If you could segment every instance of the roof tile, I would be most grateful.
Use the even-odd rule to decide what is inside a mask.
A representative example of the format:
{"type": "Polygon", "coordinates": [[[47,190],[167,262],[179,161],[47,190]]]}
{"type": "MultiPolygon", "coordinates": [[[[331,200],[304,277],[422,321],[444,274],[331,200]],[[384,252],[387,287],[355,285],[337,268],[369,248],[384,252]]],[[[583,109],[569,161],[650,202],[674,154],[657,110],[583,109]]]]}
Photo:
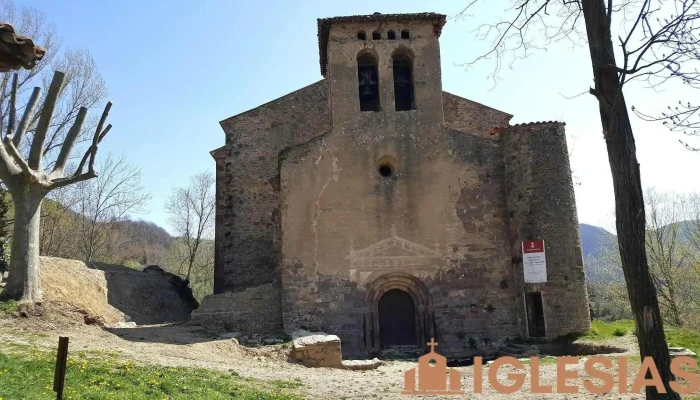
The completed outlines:
{"type": "Polygon", "coordinates": [[[30,38],[16,35],[14,28],[8,23],[0,22],[0,72],[6,72],[11,70],[26,69],[30,69],[34,67],[38,61],[42,59],[46,50],[43,48],[34,44],[30,38]]]}

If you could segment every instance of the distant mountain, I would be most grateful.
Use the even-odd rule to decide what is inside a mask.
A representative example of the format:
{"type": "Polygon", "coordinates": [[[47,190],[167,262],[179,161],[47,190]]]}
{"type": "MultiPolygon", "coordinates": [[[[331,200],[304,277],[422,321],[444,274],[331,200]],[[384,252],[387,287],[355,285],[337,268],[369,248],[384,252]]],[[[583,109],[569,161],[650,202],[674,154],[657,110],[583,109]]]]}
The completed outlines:
{"type": "Polygon", "coordinates": [[[122,262],[126,262],[130,260],[139,262],[140,264],[147,265],[151,264],[164,265],[166,252],[171,245],[174,239],[166,230],[154,223],[149,221],[124,219],[113,223],[114,228],[122,238],[118,243],[119,248],[114,251],[122,262]]]}
{"type": "Polygon", "coordinates": [[[584,261],[584,267],[586,272],[586,276],[589,281],[595,281],[609,278],[609,276],[599,273],[600,269],[605,263],[606,254],[616,250],[616,235],[613,234],[600,227],[584,224],[579,224],[582,250],[584,261]]]}
{"type": "Polygon", "coordinates": [[[603,254],[605,250],[613,249],[615,245],[615,235],[600,227],[586,224],[579,224],[582,249],[584,259],[587,259],[591,257],[598,258],[603,254]]]}

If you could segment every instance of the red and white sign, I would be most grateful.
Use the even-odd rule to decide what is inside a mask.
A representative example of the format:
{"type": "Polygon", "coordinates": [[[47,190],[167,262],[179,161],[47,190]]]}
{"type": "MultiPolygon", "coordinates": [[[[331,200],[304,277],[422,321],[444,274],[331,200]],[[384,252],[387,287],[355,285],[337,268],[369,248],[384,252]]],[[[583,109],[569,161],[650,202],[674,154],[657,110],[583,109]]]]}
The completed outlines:
{"type": "Polygon", "coordinates": [[[546,262],[544,240],[537,240],[533,241],[522,241],[523,265],[525,283],[542,283],[547,281],[546,262]]]}

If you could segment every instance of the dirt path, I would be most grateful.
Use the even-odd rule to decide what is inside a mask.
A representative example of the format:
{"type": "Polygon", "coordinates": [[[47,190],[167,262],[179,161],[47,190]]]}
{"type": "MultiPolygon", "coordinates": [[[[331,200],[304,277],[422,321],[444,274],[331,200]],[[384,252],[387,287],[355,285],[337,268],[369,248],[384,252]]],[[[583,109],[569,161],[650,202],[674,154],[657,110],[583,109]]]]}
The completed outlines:
{"type": "MultiPolygon", "coordinates": [[[[403,388],[403,372],[417,366],[417,362],[401,361],[390,361],[375,371],[351,371],[323,368],[308,368],[287,362],[286,357],[288,350],[278,346],[267,346],[260,348],[249,348],[237,345],[232,339],[223,339],[209,336],[196,327],[178,326],[140,326],[135,328],[107,329],[80,323],[60,323],[28,318],[0,319],[0,341],[23,341],[28,335],[36,345],[55,349],[58,336],[69,336],[71,350],[98,350],[119,352],[123,358],[145,363],[154,363],[167,366],[199,367],[223,371],[234,371],[242,376],[268,380],[301,381],[301,389],[312,399],[377,399],[438,398],[434,396],[404,396],[400,394],[403,388]]],[[[608,395],[575,394],[561,395],[529,395],[529,377],[520,391],[510,395],[496,393],[485,380],[483,394],[476,396],[449,396],[449,398],[507,399],[518,398],[536,399],[545,398],[576,399],[612,398],[619,399],[643,398],[639,395],[612,393],[608,395]]],[[[474,367],[459,367],[462,377],[462,392],[473,394],[474,367]]],[[[556,365],[541,365],[540,383],[553,385],[555,381],[556,365]]],[[[615,345],[624,347],[635,353],[634,343],[629,336],[616,341],[615,345]]],[[[499,381],[507,382],[506,375],[515,371],[504,367],[499,370],[499,381]]],[[[569,366],[569,370],[583,371],[583,360],[577,367],[569,366]]],[[[637,368],[631,368],[629,381],[630,386],[637,368]]],[[[581,385],[582,379],[568,381],[581,385]]],[[[529,374],[529,365],[525,366],[529,374]]]]}

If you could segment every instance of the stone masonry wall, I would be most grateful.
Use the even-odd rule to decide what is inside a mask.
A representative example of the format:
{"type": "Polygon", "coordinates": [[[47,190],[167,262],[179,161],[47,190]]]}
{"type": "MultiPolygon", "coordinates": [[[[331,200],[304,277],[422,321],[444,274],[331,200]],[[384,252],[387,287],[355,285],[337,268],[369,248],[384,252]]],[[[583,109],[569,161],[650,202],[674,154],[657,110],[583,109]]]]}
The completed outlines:
{"type": "MultiPolygon", "coordinates": [[[[314,135],[321,135],[327,127],[328,109],[325,97],[326,83],[321,81],[258,108],[225,120],[221,124],[227,135],[227,145],[213,152],[217,166],[216,253],[215,280],[215,293],[238,291],[270,282],[279,277],[279,272],[275,270],[279,265],[280,250],[279,179],[279,152],[284,159],[284,150],[295,144],[309,140],[314,135]]],[[[446,124],[466,127],[472,134],[483,135],[484,131],[494,126],[506,124],[510,116],[468,100],[443,92],[446,124]],[[477,124],[469,124],[459,121],[483,121],[477,124]]],[[[208,318],[213,320],[218,318],[220,326],[229,315],[211,314],[208,318]]],[[[314,312],[310,310],[306,319],[313,319],[314,312]]],[[[279,290],[279,283],[269,290],[279,290]]],[[[268,318],[262,312],[260,318],[268,318]]]]}
{"type": "Polygon", "coordinates": [[[504,190],[504,169],[499,142],[484,135],[480,137],[460,131],[405,123],[397,116],[389,121],[401,129],[374,129],[370,126],[344,130],[338,129],[286,153],[281,170],[283,261],[282,270],[284,331],[300,329],[321,330],[341,337],[345,357],[365,356],[369,338],[364,328],[373,305],[366,302],[367,289],[377,279],[387,274],[406,273],[418,278],[428,290],[431,303],[426,309],[441,345],[441,353],[454,356],[474,353],[499,341],[517,336],[516,309],[517,295],[509,253],[507,208],[504,190]],[[431,265],[415,267],[389,267],[352,275],[350,250],[358,251],[392,236],[392,229],[398,237],[436,251],[439,255],[431,265]],[[380,160],[393,160],[397,175],[387,179],[376,172],[380,160]]]}
{"type": "Polygon", "coordinates": [[[459,131],[471,133],[478,136],[484,136],[490,130],[495,127],[504,127],[508,126],[512,115],[503,112],[481,104],[452,94],[444,91],[443,96],[444,124],[459,131]]]}
{"type": "Polygon", "coordinates": [[[544,294],[546,327],[549,337],[585,329],[589,322],[583,268],[577,262],[580,245],[566,143],[561,125],[537,124],[504,128],[500,136],[487,135],[492,128],[507,126],[512,116],[442,91],[439,44],[433,26],[419,21],[402,22],[402,26],[388,21],[334,24],[329,30],[327,79],[222,122],[227,144],[213,153],[217,166],[215,295],[206,299],[195,318],[231,330],[317,330],[340,336],[345,357],[363,357],[378,347],[377,300],[382,293],[395,287],[408,292],[417,308],[418,339],[435,335],[445,356],[461,356],[487,351],[507,339],[525,334],[523,292],[540,289],[544,294]],[[360,112],[357,89],[357,53],[370,52],[378,60],[381,112],[360,112]],[[545,238],[550,281],[543,285],[524,285],[519,245],[521,239],[545,238]],[[408,54],[412,60],[416,110],[395,112],[391,57],[396,52],[408,54]],[[358,30],[366,31],[409,28],[410,39],[363,41],[357,38],[358,30]],[[392,167],[390,176],[379,175],[380,165],[392,167]]]}
{"type": "Polygon", "coordinates": [[[226,145],[213,153],[217,166],[217,196],[215,241],[216,251],[215,280],[215,293],[238,291],[272,282],[278,274],[279,234],[279,180],[278,155],[284,148],[305,142],[329,129],[329,110],[326,81],[320,81],[311,85],[271,102],[221,122],[222,127],[226,133],[226,145]]]}
{"type": "Polygon", "coordinates": [[[525,292],[542,291],[547,338],[553,338],[573,332],[585,331],[590,325],[588,301],[581,255],[580,238],[573,185],[563,123],[534,123],[509,127],[501,132],[503,147],[508,205],[510,215],[511,249],[519,293],[519,325],[523,336],[527,336],[523,296],[525,292]],[[525,284],[523,276],[521,241],[544,239],[546,255],[548,282],[540,284],[525,284]]]}
{"type": "Polygon", "coordinates": [[[204,298],[199,308],[192,313],[190,323],[204,326],[211,330],[237,331],[246,334],[273,334],[282,332],[281,315],[281,305],[280,292],[271,283],[237,292],[229,292],[211,295],[204,298]],[[263,314],[266,318],[259,318],[263,314]]]}

